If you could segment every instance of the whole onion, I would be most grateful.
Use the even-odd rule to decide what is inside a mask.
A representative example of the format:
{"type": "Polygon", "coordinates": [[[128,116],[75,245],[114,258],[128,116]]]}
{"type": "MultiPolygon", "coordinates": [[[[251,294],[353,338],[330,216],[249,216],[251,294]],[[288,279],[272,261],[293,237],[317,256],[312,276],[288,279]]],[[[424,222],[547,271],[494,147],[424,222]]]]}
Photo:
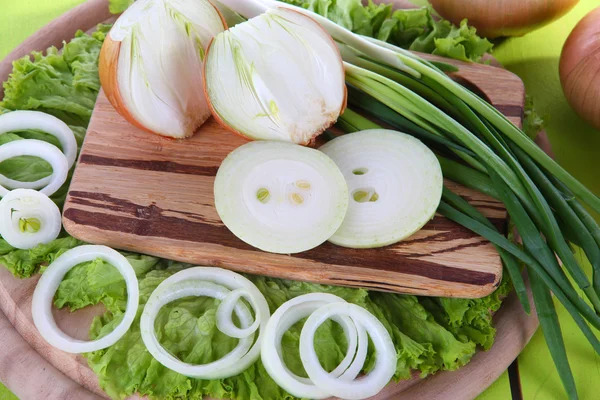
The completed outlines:
{"type": "Polygon", "coordinates": [[[600,130],[600,7],[592,11],[579,22],[568,38],[563,48],[560,60],[560,79],[566,97],[572,107],[580,116],[594,127],[600,130]]]}
{"type": "Polygon", "coordinates": [[[457,25],[464,19],[468,19],[470,25],[475,27],[480,35],[489,38],[505,36],[521,36],[546,24],[566,14],[580,0],[431,0],[434,9],[444,18],[457,25]]]}

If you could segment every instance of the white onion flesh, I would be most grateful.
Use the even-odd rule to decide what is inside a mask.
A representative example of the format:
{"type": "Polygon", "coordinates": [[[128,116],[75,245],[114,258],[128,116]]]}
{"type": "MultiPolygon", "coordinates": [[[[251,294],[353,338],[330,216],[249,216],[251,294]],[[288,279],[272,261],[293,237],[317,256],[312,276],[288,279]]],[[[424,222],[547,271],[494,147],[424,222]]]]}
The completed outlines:
{"type": "Polygon", "coordinates": [[[310,378],[318,387],[325,388],[330,395],[345,399],[363,399],[376,395],[387,385],[395,373],[397,360],[396,351],[392,340],[388,332],[378,319],[362,307],[352,304],[338,302],[321,307],[309,316],[302,329],[300,340],[300,355],[306,371],[310,378]],[[324,370],[320,363],[314,347],[314,340],[317,329],[328,319],[337,319],[341,317],[349,317],[356,324],[357,328],[366,330],[373,343],[376,353],[375,367],[366,376],[351,381],[336,377],[324,370]]]}
{"type": "MultiPolygon", "coordinates": [[[[64,154],[56,147],[46,142],[38,140],[26,139],[28,140],[18,140],[10,142],[0,146],[0,162],[14,157],[25,156],[34,156],[42,159],[49,163],[53,170],[49,182],[39,191],[48,196],[54,194],[66,181],[69,169],[67,160],[64,154]]],[[[9,190],[0,184],[0,197],[6,196],[9,190]]]]}
{"type": "Polygon", "coordinates": [[[401,132],[379,129],[373,129],[341,136],[319,148],[336,163],[342,172],[348,185],[350,198],[347,214],[340,228],[328,241],[337,245],[355,248],[366,248],[379,247],[395,243],[410,236],[419,230],[434,216],[441,199],[443,184],[443,178],[440,165],[433,152],[417,139],[401,132]]]}
{"type": "Polygon", "coordinates": [[[319,151],[285,142],[257,141],[243,145],[228,155],[219,168],[214,185],[215,203],[217,211],[223,222],[238,238],[259,249],[270,252],[285,254],[301,252],[318,246],[336,232],[344,218],[348,204],[348,195],[346,182],[334,162],[319,151]]]}
{"type": "Polygon", "coordinates": [[[44,194],[30,189],[17,189],[10,192],[0,200],[0,235],[10,246],[20,249],[31,249],[40,244],[48,243],[57,238],[62,228],[60,211],[56,204],[44,194]]]}
{"type": "MultiPolygon", "coordinates": [[[[289,370],[283,361],[282,338],[285,332],[302,319],[307,317],[324,305],[335,303],[346,303],[343,299],[335,295],[323,293],[311,293],[294,298],[281,305],[271,317],[266,327],[261,349],[261,357],[264,367],[277,384],[296,397],[304,398],[321,399],[329,397],[330,393],[324,388],[315,386],[310,379],[300,377],[289,370]]],[[[368,343],[366,334],[362,328],[355,325],[348,317],[333,318],[342,326],[348,343],[348,349],[345,357],[335,370],[330,373],[332,377],[348,380],[353,380],[361,370],[366,358],[368,343]]]]}
{"type": "MultiPolygon", "coordinates": [[[[60,143],[64,154],[68,163],[68,169],[71,169],[75,162],[78,148],[76,140],[72,130],[61,120],[49,114],[36,111],[15,111],[0,115],[0,135],[10,132],[29,130],[39,130],[56,137],[60,143]]],[[[33,182],[23,182],[10,179],[0,174],[0,185],[10,189],[22,188],[25,189],[39,189],[44,187],[49,184],[51,177],[46,177],[33,182]]]]}
{"type": "Polygon", "coordinates": [[[157,361],[166,367],[183,375],[201,379],[223,379],[241,373],[257,360],[260,355],[260,346],[265,326],[270,316],[269,308],[265,298],[255,285],[246,278],[234,272],[218,268],[206,267],[194,267],[177,273],[163,281],[153,292],[145,306],[141,317],[140,326],[142,338],[148,350],[157,361]],[[217,328],[224,333],[233,332],[235,336],[244,333],[246,336],[240,338],[237,346],[223,358],[207,364],[195,365],[183,362],[172,355],[159,343],[155,333],[154,322],[161,308],[172,301],[188,296],[207,296],[222,300],[217,312],[218,318],[217,328]],[[254,324],[251,314],[245,305],[240,301],[240,297],[247,299],[255,311],[254,324]],[[240,320],[242,328],[237,328],[232,319],[233,310],[240,320]],[[259,329],[258,338],[254,341],[256,329],[259,329]]]}
{"type": "Polygon", "coordinates": [[[252,139],[276,140],[307,144],[336,121],[345,106],[346,94],[344,69],[339,51],[328,33],[315,21],[295,11],[279,8],[271,10],[216,36],[209,50],[205,67],[206,92],[216,117],[235,132],[252,139]]]}
{"type": "Polygon", "coordinates": [[[34,323],[40,334],[49,344],[61,350],[71,353],[83,353],[92,352],[112,346],[125,334],[133,322],[136,315],[139,303],[139,292],[138,283],[134,269],[126,258],[115,250],[105,246],[87,245],[77,247],[66,252],[57,258],[46,270],[42,275],[34,291],[32,302],[32,314],[34,323]],[[65,275],[74,267],[82,263],[96,260],[101,259],[116,268],[125,280],[127,291],[127,305],[121,321],[114,330],[105,336],[93,341],[85,341],[74,339],[66,334],[57,326],[52,313],[52,306],[55,293],[65,275]]]}
{"type": "Polygon", "coordinates": [[[178,138],[188,137],[211,116],[204,92],[202,72],[205,53],[211,40],[216,34],[225,30],[226,26],[216,8],[208,0],[138,0],[125,11],[115,24],[110,33],[110,39],[121,43],[117,65],[111,65],[107,68],[117,68],[118,89],[127,110],[135,120],[149,130],[158,134],[178,138]]]}

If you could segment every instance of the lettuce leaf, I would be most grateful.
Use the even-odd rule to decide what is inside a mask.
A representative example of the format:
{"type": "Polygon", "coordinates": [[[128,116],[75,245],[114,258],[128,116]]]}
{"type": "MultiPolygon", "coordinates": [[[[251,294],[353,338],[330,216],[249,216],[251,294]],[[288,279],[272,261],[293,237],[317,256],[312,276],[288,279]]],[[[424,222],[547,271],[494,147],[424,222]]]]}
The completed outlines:
{"type": "Polygon", "coordinates": [[[410,50],[439,55],[465,61],[479,61],[485,53],[491,51],[493,44],[486,39],[477,36],[476,29],[468,26],[465,19],[458,28],[445,19],[435,20],[432,15],[432,8],[428,6],[414,9],[399,9],[394,11],[392,5],[383,3],[375,4],[371,0],[365,5],[359,0],[279,0],[311,10],[356,33],[377,38],[382,40],[410,50]]]}
{"type": "MultiPolygon", "coordinates": [[[[110,348],[87,354],[88,363],[98,376],[102,388],[113,398],[121,399],[138,392],[153,398],[173,398],[200,399],[204,397],[259,400],[264,399],[292,399],[293,397],[279,388],[266,372],[260,360],[240,375],[225,379],[208,381],[188,378],[167,369],[158,363],[147,351],[140,337],[139,320],[142,310],[151,293],[164,279],[190,265],[144,256],[127,254],[139,278],[140,288],[140,306],[136,320],[125,336],[110,348]]],[[[299,295],[315,292],[332,293],[369,310],[382,322],[393,338],[397,353],[396,380],[410,378],[414,369],[424,376],[445,369],[453,370],[467,363],[475,352],[477,343],[466,335],[457,336],[434,316],[421,302],[424,298],[283,280],[257,276],[248,276],[265,296],[272,312],[284,302],[299,295]]],[[[216,327],[215,315],[219,302],[206,296],[180,299],[163,307],[156,320],[157,335],[163,346],[180,359],[192,363],[207,363],[222,357],[236,345],[236,340],[222,334],[216,327]]],[[[124,282],[114,268],[98,260],[80,265],[69,272],[59,287],[55,300],[56,307],[69,306],[73,311],[101,301],[108,311],[94,320],[90,332],[92,338],[97,338],[111,331],[121,319],[125,308],[126,294],[124,282]]],[[[320,327],[316,336],[318,354],[323,366],[331,370],[344,358],[346,343],[341,327],[331,322],[320,327]]],[[[492,303],[499,305],[499,297],[492,299],[468,300],[469,303],[448,305],[452,317],[461,318],[452,322],[462,326],[492,326],[489,310],[483,315],[479,312],[492,303]]],[[[284,359],[289,368],[298,375],[306,376],[298,352],[302,321],[283,336],[284,359]]],[[[365,373],[373,367],[374,357],[371,351],[365,367],[365,373]]]]}

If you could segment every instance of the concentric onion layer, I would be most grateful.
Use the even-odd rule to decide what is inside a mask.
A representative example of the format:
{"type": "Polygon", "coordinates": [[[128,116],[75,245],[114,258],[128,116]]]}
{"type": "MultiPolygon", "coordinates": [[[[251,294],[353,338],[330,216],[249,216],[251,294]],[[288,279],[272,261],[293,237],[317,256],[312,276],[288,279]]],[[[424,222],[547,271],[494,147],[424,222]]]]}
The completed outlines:
{"type": "Polygon", "coordinates": [[[346,94],[344,69],[339,51],[329,34],[314,20],[293,10],[276,8],[240,24],[216,36],[209,49],[205,65],[205,78],[206,92],[214,115],[224,125],[237,133],[252,139],[278,140],[307,144],[336,121],[346,104],[346,94]]]}
{"type": "Polygon", "coordinates": [[[118,341],[127,331],[133,322],[136,315],[139,303],[139,290],[138,283],[134,269],[126,258],[115,250],[105,246],[86,245],[77,247],[66,252],[56,259],[46,270],[42,275],[34,291],[32,302],[32,314],[34,323],[43,338],[54,347],[69,353],[86,353],[110,347],[118,341]],[[57,326],[52,313],[52,306],[55,293],[64,277],[71,269],[80,264],[91,261],[100,259],[114,266],[124,278],[127,291],[127,305],[121,321],[112,332],[94,341],[84,341],[75,339],[67,335],[57,326]]]}
{"type": "Polygon", "coordinates": [[[375,395],[391,380],[396,368],[396,352],[390,335],[378,319],[361,307],[347,303],[340,297],[325,293],[311,293],[294,298],[281,305],[272,316],[266,327],[261,350],[261,358],[266,370],[277,384],[296,397],[319,399],[335,396],[352,399],[361,399],[375,395]],[[321,365],[314,349],[315,332],[329,318],[341,325],[347,344],[346,356],[332,372],[325,371],[321,365]],[[300,344],[300,354],[304,368],[310,379],[297,376],[286,366],[283,360],[282,337],[294,324],[308,317],[301,331],[300,344]],[[357,380],[356,378],[364,367],[369,345],[369,335],[375,348],[376,354],[375,368],[366,376],[357,380]]]}
{"type": "Polygon", "coordinates": [[[265,298],[255,285],[245,277],[231,271],[213,267],[194,267],[177,273],[168,278],[157,287],[150,297],[144,308],[140,322],[141,336],[148,350],[156,360],[166,367],[185,376],[203,379],[221,379],[237,375],[245,370],[259,358],[263,331],[270,316],[269,308],[265,298]],[[217,328],[226,335],[240,339],[236,347],[222,358],[207,364],[195,365],[183,362],[168,352],[159,342],[155,332],[154,324],[160,310],[165,305],[181,298],[191,296],[208,296],[222,301],[217,310],[217,328]],[[239,300],[245,298],[254,310],[254,317],[244,303],[239,300]],[[237,327],[233,320],[232,313],[236,313],[242,328],[237,327]],[[255,332],[259,330],[257,339],[255,332]]]}
{"type": "Polygon", "coordinates": [[[214,35],[226,29],[226,25],[216,7],[209,0],[137,0],[119,18],[106,39],[100,56],[99,69],[103,89],[116,110],[130,122],[143,129],[160,135],[177,138],[189,137],[211,116],[204,93],[202,66],[207,49],[214,35]]]}
{"type": "Polygon", "coordinates": [[[270,141],[259,141],[246,144],[233,151],[223,162],[217,174],[214,189],[216,209],[224,224],[241,240],[261,250],[282,254],[296,253],[311,249],[326,241],[340,226],[345,216],[348,204],[347,186],[343,176],[333,161],[321,152],[289,143],[270,141]]]}
{"type": "Polygon", "coordinates": [[[339,167],[347,181],[350,197],[348,212],[339,230],[329,239],[332,243],[342,246],[356,248],[366,248],[379,247],[392,244],[410,236],[419,230],[434,216],[441,198],[443,183],[442,171],[434,153],[416,138],[400,132],[376,129],[357,132],[339,137],[321,147],[320,150],[329,156],[339,167]]]}
{"type": "Polygon", "coordinates": [[[10,245],[19,249],[30,249],[40,244],[48,243],[57,238],[62,228],[60,211],[56,204],[44,194],[30,189],[17,189],[10,192],[0,200],[0,236],[10,245]]]}
{"type": "MultiPolygon", "coordinates": [[[[37,111],[14,111],[0,115],[0,135],[10,132],[29,130],[37,130],[42,131],[56,137],[60,144],[63,152],[67,160],[68,170],[74,165],[77,155],[78,146],[72,130],[61,120],[49,114],[37,111]]],[[[48,185],[51,180],[50,176],[38,180],[33,182],[24,182],[10,179],[0,174],[0,185],[10,189],[39,189],[48,185]]]]}
{"type": "MultiPolygon", "coordinates": [[[[32,156],[41,158],[50,164],[53,170],[52,174],[44,187],[39,191],[43,194],[50,196],[60,189],[65,182],[67,178],[69,168],[67,159],[63,153],[55,146],[41,140],[26,139],[28,140],[18,140],[10,142],[0,146],[0,162],[14,157],[27,156],[32,156]]],[[[9,190],[0,184],[0,197],[4,197],[8,194],[9,190]]]]}

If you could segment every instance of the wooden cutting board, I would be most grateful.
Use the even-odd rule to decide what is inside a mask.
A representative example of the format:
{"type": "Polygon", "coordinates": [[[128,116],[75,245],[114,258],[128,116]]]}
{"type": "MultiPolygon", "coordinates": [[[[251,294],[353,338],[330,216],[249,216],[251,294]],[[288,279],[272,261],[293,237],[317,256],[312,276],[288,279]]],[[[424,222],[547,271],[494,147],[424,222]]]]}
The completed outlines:
{"type": "MultiPolygon", "coordinates": [[[[438,215],[415,235],[395,245],[374,249],[349,249],[326,243],[312,250],[292,255],[271,254],[253,248],[235,237],[222,223],[214,206],[213,189],[214,177],[223,159],[233,150],[248,141],[227,131],[212,119],[202,126],[190,140],[174,140],[147,133],[133,126],[121,117],[101,92],[98,99],[64,208],[63,226],[73,236],[84,241],[200,265],[218,266],[238,271],[306,281],[422,295],[460,297],[482,297],[492,292],[500,282],[502,266],[495,248],[486,240],[444,217],[438,215]]],[[[523,111],[524,89],[522,81],[508,71],[494,67],[443,60],[457,65],[461,70],[454,77],[483,95],[495,106],[518,124],[523,111]]],[[[501,202],[447,180],[446,184],[474,204],[503,231],[507,214],[501,202]]]]}
{"type": "MultiPolygon", "coordinates": [[[[52,347],[45,342],[33,324],[31,314],[31,299],[38,277],[22,280],[16,278],[0,265],[0,378],[21,400],[77,400],[106,398],[106,394],[100,388],[96,377],[82,356],[65,353],[52,347]]],[[[497,333],[495,343],[491,350],[475,354],[470,363],[456,371],[444,371],[423,379],[416,376],[411,380],[389,385],[375,400],[386,400],[400,397],[405,400],[472,400],[500,376],[525,346],[535,331],[538,324],[534,311],[530,317],[524,313],[513,292],[493,318],[497,333]]],[[[43,50],[52,45],[60,46],[63,40],[71,39],[77,29],[90,30],[96,23],[111,21],[107,0],[88,0],[34,34],[6,58],[0,62],[0,81],[5,81],[11,69],[12,61],[35,50],[43,50]]],[[[87,339],[87,332],[92,317],[102,312],[97,306],[70,314],[65,311],[58,312],[55,317],[60,328],[68,334],[81,339],[87,339]]],[[[503,111],[517,122],[522,111],[521,90],[515,98],[500,85],[493,90],[488,90],[488,97],[496,104],[504,104],[503,111]]],[[[490,77],[472,75],[472,84],[479,86],[484,85],[490,77]]],[[[540,146],[548,152],[550,146],[546,136],[540,134],[540,146]]],[[[405,6],[404,0],[393,0],[396,5],[405,6]]],[[[473,66],[465,65],[462,71],[468,71],[473,66]]],[[[505,75],[507,79],[514,80],[514,76],[505,75]]],[[[514,87],[506,82],[506,88],[514,87]]]]}

